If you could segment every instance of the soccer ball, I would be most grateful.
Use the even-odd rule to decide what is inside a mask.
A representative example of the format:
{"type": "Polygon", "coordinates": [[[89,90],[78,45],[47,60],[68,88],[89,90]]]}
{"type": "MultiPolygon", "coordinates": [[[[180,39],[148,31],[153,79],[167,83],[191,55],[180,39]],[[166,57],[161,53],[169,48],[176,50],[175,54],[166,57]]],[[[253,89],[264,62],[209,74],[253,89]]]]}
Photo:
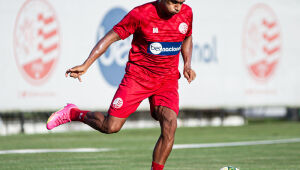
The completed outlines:
{"type": "Polygon", "coordinates": [[[227,166],[229,167],[224,167],[219,170],[239,170],[239,169],[232,166],[227,166]]]}

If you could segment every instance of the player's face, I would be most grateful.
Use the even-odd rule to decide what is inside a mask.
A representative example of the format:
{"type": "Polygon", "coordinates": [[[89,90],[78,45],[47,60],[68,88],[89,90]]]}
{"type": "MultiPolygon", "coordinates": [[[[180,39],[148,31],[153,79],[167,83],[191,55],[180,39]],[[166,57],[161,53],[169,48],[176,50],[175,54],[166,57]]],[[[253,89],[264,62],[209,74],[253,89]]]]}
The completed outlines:
{"type": "Polygon", "coordinates": [[[182,5],[185,1],[186,0],[164,0],[162,1],[165,7],[165,12],[166,12],[172,15],[179,13],[181,9],[182,5]]]}

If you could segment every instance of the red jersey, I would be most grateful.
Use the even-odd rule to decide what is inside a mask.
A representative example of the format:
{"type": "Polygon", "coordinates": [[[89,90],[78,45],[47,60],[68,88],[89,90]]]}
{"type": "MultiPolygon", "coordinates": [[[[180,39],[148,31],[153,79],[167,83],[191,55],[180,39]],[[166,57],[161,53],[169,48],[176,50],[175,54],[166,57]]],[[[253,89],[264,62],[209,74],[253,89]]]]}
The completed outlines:
{"type": "Polygon", "coordinates": [[[174,15],[168,19],[164,19],[160,17],[157,11],[158,2],[154,1],[137,7],[130,11],[118,24],[113,27],[113,30],[118,34],[121,39],[125,39],[133,33],[132,47],[129,53],[129,59],[126,70],[127,74],[132,74],[136,76],[143,75],[138,72],[142,72],[152,77],[166,78],[168,79],[179,78],[178,63],[179,65],[179,54],[181,50],[181,46],[184,39],[192,34],[192,24],[193,16],[191,8],[187,5],[183,4],[179,13],[174,15]],[[136,68],[130,71],[129,66],[136,68]]]}

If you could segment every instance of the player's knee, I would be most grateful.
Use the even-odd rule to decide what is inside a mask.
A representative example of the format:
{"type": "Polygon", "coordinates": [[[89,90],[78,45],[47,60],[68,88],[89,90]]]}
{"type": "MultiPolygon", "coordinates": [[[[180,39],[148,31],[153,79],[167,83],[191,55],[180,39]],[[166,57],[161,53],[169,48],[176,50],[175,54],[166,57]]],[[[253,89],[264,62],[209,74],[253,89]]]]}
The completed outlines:
{"type": "Polygon", "coordinates": [[[158,114],[159,116],[158,117],[160,121],[164,124],[166,124],[172,127],[176,126],[177,128],[177,117],[176,113],[172,110],[168,108],[164,107],[161,108],[163,109],[159,109],[158,114]]]}
{"type": "Polygon", "coordinates": [[[119,132],[121,128],[121,126],[117,125],[112,125],[108,127],[107,130],[107,134],[110,134],[119,132]]]}
{"type": "Polygon", "coordinates": [[[172,141],[173,140],[174,140],[175,133],[177,126],[177,116],[175,112],[170,109],[161,110],[164,112],[159,113],[160,116],[161,128],[163,128],[162,131],[162,135],[167,139],[172,141]]]}
{"type": "Polygon", "coordinates": [[[114,117],[112,116],[106,116],[104,121],[102,125],[103,133],[110,134],[119,132],[121,129],[126,120],[126,119],[114,117]]]}
{"type": "Polygon", "coordinates": [[[173,137],[177,128],[177,119],[176,117],[174,118],[168,118],[163,121],[163,126],[162,126],[166,132],[165,134],[167,134],[167,135],[172,137],[172,135],[173,137]]]}

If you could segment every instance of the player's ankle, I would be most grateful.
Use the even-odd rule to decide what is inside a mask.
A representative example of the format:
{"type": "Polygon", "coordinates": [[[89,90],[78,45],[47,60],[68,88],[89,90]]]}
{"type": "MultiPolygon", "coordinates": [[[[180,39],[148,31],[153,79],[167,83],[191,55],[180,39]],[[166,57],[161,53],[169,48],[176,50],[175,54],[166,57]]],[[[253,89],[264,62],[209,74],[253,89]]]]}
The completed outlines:
{"type": "Polygon", "coordinates": [[[153,161],[152,163],[152,167],[151,170],[163,170],[164,166],[164,165],[159,164],[153,161]]]}
{"type": "Polygon", "coordinates": [[[74,108],[70,110],[70,119],[73,121],[79,121],[83,122],[84,120],[84,118],[89,111],[84,111],[77,108],[74,108]]]}

